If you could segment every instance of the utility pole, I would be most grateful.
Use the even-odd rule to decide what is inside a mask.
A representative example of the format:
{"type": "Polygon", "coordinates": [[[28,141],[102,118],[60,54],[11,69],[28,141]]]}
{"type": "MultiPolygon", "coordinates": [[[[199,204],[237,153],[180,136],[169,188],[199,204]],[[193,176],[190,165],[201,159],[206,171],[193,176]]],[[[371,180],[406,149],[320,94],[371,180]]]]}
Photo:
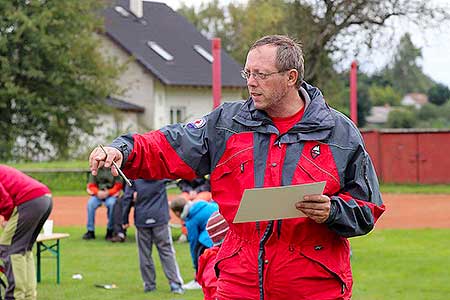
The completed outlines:
{"type": "Polygon", "coordinates": [[[358,120],[357,105],[358,107],[357,101],[358,103],[357,96],[357,61],[355,60],[351,63],[350,78],[350,113],[351,119],[357,127],[358,125],[358,120]]]}
{"type": "Polygon", "coordinates": [[[213,103],[213,108],[217,108],[221,102],[221,69],[221,42],[220,38],[213,38],[212,43],[212,52],[213,56],[212,71],[212,83],[213,103]]]}

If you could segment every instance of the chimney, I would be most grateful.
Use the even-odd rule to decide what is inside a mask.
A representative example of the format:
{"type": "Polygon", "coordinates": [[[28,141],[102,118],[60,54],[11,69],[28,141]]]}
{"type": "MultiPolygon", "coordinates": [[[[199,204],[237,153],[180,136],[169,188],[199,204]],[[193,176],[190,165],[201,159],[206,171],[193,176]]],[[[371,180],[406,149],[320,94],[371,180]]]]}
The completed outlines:
{"type": "Polygon", "coordinates": [[[142,18],[143,16],[143,1],[141,0],[129,0],[129,8],[132,13],[138,18],[142,18]]]}

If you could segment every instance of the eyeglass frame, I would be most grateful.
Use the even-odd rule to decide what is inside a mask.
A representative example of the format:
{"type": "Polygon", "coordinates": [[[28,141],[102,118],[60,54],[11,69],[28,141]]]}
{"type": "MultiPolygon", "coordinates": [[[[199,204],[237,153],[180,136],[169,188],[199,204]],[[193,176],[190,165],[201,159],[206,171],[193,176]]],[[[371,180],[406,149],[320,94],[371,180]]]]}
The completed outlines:
{"type": "Polygon", "coordinates": [[[242,78],[248,81],[251,75],[255,80],[265,80],[272,75],[289,71],[290,70],[285,70],[277,71],[269,73],[255,72],[248,72],[245,70],[241,70],[240,74],[242,78]]]}

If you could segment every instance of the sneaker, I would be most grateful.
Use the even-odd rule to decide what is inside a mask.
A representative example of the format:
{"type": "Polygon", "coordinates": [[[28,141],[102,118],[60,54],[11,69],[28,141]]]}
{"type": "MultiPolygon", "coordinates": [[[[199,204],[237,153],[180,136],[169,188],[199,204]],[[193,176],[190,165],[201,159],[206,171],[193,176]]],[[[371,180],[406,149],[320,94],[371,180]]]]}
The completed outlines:
{"type": "Polygon", "coordinates": [[[118,234],[111,238],[111,242],[116,243],[114,242],[118,242],[122,243],[125,242],[125,238],[126,239],[124,234],[122,233],[118,233],[118,234]]]}
{"type": "Polygon", "coordinates": [[[193,280],[183,285],[182,288],[186,290],[193,290],[200,289],[202,288],[200,284],[195,280],[193,280]]]}
{"type": "Polygon", "coordinates": [[[83,236],[82,238],[85,240],[88,240],[95,239],[95,235],[94,231],[87,231],[83,236]]]}
{"type": "Polygon", "coordinates": [[[105,240],[110,241],[111,241],[111,240],[113,237],[113,230],[111,229],[107,229],[106,235],[105,236],[105,240]]]}
{"type": "Polygon", "coordinates": [[[184,290],[181,285],[174,283],[170,283],[170,289],[173,294],[184,294],[185,291],[184,290]]]}
{"type": "Polygon", "coordinates": [[[152,292],[156,290],[156,287],[152,287],[154,288],[144,288],[144,293],[148,293],[152,292]]]}

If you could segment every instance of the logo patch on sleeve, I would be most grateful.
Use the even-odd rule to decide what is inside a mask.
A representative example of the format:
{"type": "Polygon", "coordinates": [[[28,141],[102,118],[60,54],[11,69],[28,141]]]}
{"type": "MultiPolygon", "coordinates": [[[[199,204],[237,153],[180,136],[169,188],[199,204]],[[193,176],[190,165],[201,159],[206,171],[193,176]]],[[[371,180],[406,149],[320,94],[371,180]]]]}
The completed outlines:
{"type": "Polygon", "coordinates": [[[206,124],[206,119],[204,118],[199,118],[201,119],[196,119],[196,120],[187,124],[187,127],[190,128],[195,129],[199,129],[205,126],[206,124]]]}
{"type": "Polygon", "coordinates": [[[311,150],[311,156],[313,159],[317,158],[320,154],[320,144],[318,144],[314,146],[311,150]]]}

